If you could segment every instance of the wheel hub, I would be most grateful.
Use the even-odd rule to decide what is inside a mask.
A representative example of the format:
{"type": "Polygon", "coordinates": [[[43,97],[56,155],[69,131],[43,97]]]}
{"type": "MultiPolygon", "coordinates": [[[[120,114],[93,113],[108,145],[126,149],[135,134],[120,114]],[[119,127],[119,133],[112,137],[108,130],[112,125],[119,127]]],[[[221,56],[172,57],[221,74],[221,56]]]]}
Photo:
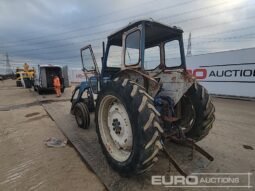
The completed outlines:
{"type": "Polygon", "coordinates": [[[113,119],[112,125],[113,127],[114,132],[115,130],[115,133],[119,135],[121,130],[120,122],[119,122],[117,118],[113,119]]]}
{"type": "Polygon", "coordinates": [[[109,153],[115,160],[120,161],[124,161],[128,159],[131,154],[133,146],[133,136],[132,127],[129,118],[129,116],[124,105],[122,103],[118,98],[112,95],[106,95],[102,100],[99,107],[98,117],[99,129],[103,142],[106,148],[109,153]]]}
{"type": "Polygon", "coordinates": [[[113,140],[119,149],[129,150],[132,146],[132,132],[128,118],[128,116],[123,105],[117,102],[113,102],[112,106],[109,108],[108,121],[108,126],[110,130],[110,134],[113,140]]]}

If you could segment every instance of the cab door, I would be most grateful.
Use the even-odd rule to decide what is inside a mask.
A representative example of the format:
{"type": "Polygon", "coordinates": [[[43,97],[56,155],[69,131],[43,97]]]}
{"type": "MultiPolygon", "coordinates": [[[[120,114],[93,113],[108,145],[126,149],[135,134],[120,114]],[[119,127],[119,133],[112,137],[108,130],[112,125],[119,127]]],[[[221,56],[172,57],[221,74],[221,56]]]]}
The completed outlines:
{"type": "Polygon", "coordinates": [[[100,73],[94,54],[91,45],[88,45],[80,49],[82,65],[82,69],[85,75],[86,79],[90,85],[93,94],[97,94],[99,90],[99,79],[100,73]]]}
{"type": "Polygon", "coordinates": [[[92,49],[91,45],[88,45],[80,49],[82,64],[83,70],[84,72],[88,72],[92,73],[93,72],[98,75],[100,74],[98,66],[92,49]]]}

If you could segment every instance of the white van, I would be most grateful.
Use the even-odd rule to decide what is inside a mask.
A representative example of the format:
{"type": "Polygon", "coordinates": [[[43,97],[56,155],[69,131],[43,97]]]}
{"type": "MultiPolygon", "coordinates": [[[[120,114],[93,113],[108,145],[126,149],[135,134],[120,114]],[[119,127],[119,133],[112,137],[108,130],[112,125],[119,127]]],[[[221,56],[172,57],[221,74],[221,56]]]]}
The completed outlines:
{"type": "Polygon", "coordinates": [[[38,69],[35,74],[34,85],[34,90],[41,94],[47,91],[51,91],[54,90],[53,82],[53,78],[54,76],[58,76],[60,80],[61,84],[61,92],[63,93],[65,88],[65,84],[63,75],[63,71],[61,66],[53,65],[38,65],[38,69]]]}

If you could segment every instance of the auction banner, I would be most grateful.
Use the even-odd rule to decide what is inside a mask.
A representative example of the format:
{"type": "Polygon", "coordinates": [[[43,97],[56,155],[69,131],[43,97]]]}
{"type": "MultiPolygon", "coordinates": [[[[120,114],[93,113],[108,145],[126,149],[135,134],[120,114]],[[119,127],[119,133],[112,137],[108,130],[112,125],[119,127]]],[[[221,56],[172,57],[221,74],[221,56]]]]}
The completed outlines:
{"type": "MultiPolygon", "coordinates": [[[[83,81],[86,81],[86,77],[84,72],[80,69],[73,68],[71,69],[70,69],[68,73],[69,73],[69,76],[70,82],[77,83],[79,83],[83,81]]],[[[92,72],[86,72],[86,74],[89,78],[90,77],[94,75],[92,72]]]]}
{"type": "Polygon", "coordinates": [[[188,71],[195,76],[200,83],[207,88],[208,92],[212,94],[232,96],[249,97],[255,97],[255,48],[249,48],[251,49],[246,49],[231,51],[207,54],[188,57],[186,59],[188,71]]]}
{"type": "Polygon", "coordinates": [[[69,78],[71,83],[74,82],[79,83],[86,80],[86,78],[83,71],[80,69],[70,69],[69,72],[69,78]]]}

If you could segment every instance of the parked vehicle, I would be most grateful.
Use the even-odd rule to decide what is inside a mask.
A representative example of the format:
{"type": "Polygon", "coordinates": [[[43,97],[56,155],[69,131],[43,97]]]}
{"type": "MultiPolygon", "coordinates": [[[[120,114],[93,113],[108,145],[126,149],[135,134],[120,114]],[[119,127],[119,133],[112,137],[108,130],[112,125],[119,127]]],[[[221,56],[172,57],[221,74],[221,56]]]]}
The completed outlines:
{"type": "Polygon", "coordinates": [[[28,67],[26,69],[22,68],[16,68],[15,78],[16,80],[16,85],[17,87],[21,87],[23,86],[27,88],[31,88],[33,84],[34,80],[35,71],[34,68],[29,68],[29,65],[25,65],[28,67]]]}
{"type": "Polygon", "coordinates": [[[58,76],[61,82],[61,91],[63,94],[65,87],[64,80],[63,76],[62,67],[54,65],[38,65],[38,70],[35,75],[34,84],[34,90],[41,94],[47,91],[53,91],[54,89],[53,82],[53,78],[54,76],[58,76]]]}
{"type": "MultiPolygon", "coordinates": [[[[102,68],[100,72],[91,45],[86,46],[81,49],[82,66],[87,79],[75,88],[71,100],[72,104],[71,111],[75,116],[78,126],[82,128],[88,128],[90,124],[90,111],[95,111],[95,118],[97,135],[103,151],[110,165],[121,174],[125,174],[141,173],[151,168],[158,161],[158,154],[160,150],[165,150],[164,142],[168,139],[185,142],[206,156],[210,160],[214,160],[210,155],[193,143],[201,140],[209,133],[215,119],[214,113],[215,109],[207,90],[197,82],[195,78],[186,71],[186,67],[183,40],[183,31],[176,27],[169,26],[150,20],[142,20],[131,24],[109,36],[106,48],[103,46],[102,68]],[[158,60],[153,60],[147,61],[147,57],[153,57],[158,56],[158,60]],[[115,55],[117,49],[121,50],[119,57],[115,55]]],[[[180,173],[185,174],[169,154],[170,160],[179,171],[180,173]]]]}

